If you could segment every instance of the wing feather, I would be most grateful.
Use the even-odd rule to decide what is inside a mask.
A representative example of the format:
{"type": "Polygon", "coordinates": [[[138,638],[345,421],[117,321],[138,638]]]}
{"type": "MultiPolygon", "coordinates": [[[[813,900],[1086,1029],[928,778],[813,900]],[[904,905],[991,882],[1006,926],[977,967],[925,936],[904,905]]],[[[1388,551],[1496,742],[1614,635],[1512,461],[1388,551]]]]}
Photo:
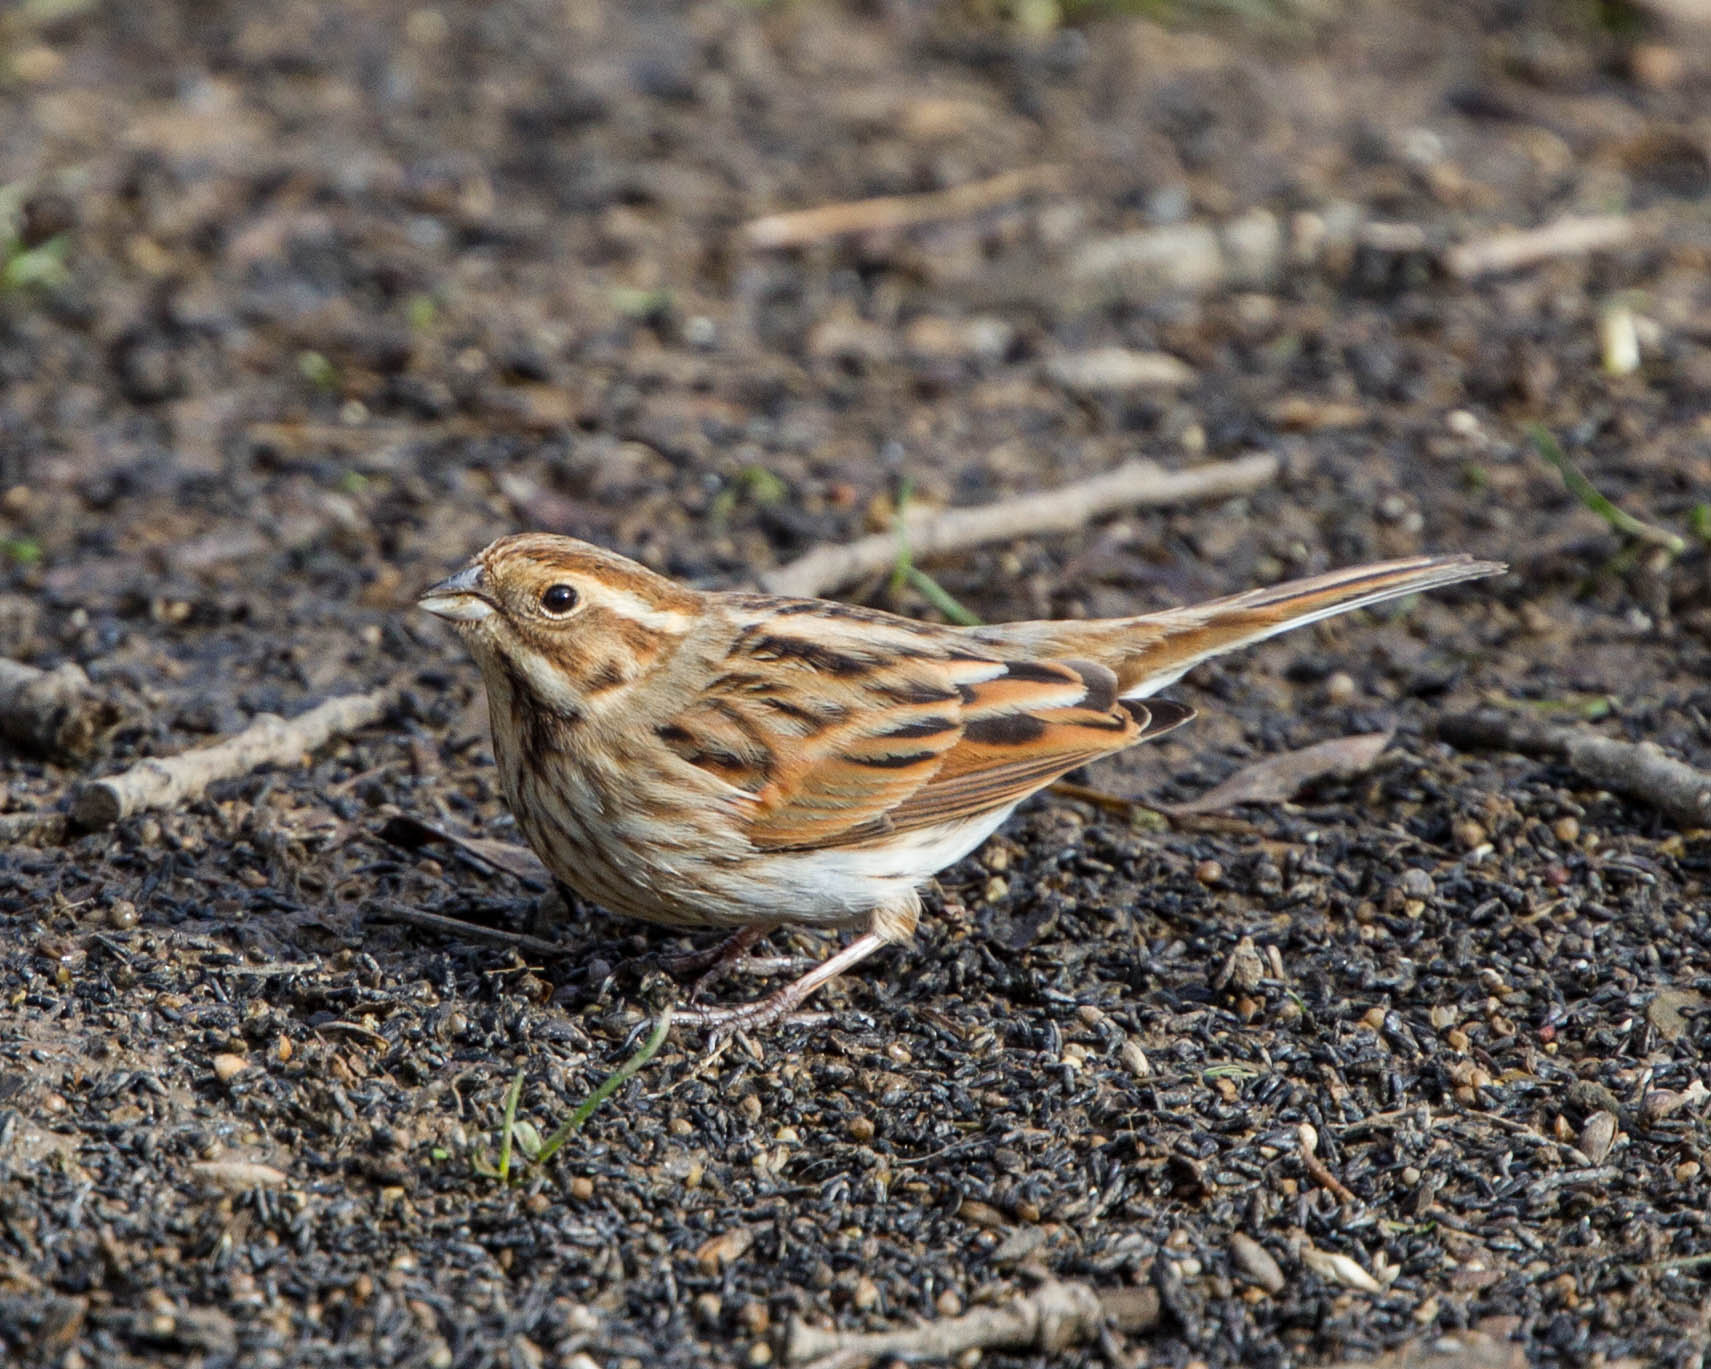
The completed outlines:
{"type": "Polygon", "coordinates": [[[875,616],[799,616],[783,631],[775,607],[733,642],[725,673],[657,734],[681,759],[709,771],[752,798],[743,811],[750,843],[762,850],[803,850],[878,842],[889,834],[951,824],[1010,807],[1070,769],[1125,747],[1191,715],[1181,705],[1117,703],[1118,676],[1104,665],[1075,661],[1011,659],[973,647],[964,633],[875,616]]]}

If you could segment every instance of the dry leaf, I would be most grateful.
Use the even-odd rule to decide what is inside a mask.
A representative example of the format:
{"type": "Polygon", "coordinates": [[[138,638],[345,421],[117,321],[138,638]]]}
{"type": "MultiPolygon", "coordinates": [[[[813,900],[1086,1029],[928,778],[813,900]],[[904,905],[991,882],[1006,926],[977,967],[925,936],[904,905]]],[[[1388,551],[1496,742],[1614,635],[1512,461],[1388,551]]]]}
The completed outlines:
{"type": "Polygon", "coordinates": [[[1152,804],[1162,811],[1177,817],[1220,811],[1240,804],[1288,801],[1310,784],[1325,777],[1350,778],[1368,771],[1395,734],[1390,730],[1381,733],[1361,734],[1334,739],[1270,757],[1236,773],[1196,799],[1178,805],[1152,804]]]}

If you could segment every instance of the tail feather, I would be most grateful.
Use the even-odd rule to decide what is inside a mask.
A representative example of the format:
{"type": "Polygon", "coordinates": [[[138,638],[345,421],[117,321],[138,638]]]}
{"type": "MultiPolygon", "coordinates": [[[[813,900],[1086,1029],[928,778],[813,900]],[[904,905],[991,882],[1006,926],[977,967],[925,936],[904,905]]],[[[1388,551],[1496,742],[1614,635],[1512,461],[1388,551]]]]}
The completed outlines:
{"type": "Polygon", "coordinates": [[[1120,698],[1145,698],[1207,659],[1319,620],[1398,597],[1502,572],[1504,564],[1461,555],[1413,558],[1346,569],[1225,597],[1201,604],[1120,619],[1073,622],[1011,623],[973,630],[971,634],[994,645],[1049,655],[1093,659],[1117,673],[1120,698]]]}

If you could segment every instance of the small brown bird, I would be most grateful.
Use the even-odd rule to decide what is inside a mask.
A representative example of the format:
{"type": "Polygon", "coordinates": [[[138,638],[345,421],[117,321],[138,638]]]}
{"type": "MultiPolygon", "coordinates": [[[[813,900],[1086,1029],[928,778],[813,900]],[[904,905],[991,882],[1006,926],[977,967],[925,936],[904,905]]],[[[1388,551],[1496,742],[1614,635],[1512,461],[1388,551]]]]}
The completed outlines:
{"type": "Polygon", "coordinates": [[[523,834],[554,876],[582,896],[618,913],[670,926],[736,929],[712,960],[730,960],[778,925],[865,929],[848,946],[781,990],[754,1003],[680,1013],[680,1019],[722,1028],[767,1024],[794,1010],[815,988],[888,943],[907,940],[921,911],[920,886],[985,841],[1021,801],[1073,768],[1171,730],[1194,716],[1191,707],[1149,697],[1207,658],[1332,615],[1503,570],[1502,564],[1462,556],[1420,557],[1348,569],[1182,608],[1111,620],[1020,622],[969,628],[932,624],[830,601],[689,589],[609,551],[558,535],[505,536],[420,597],[419,605],[454,624],[485,680],[502,788],[523,834]]]}

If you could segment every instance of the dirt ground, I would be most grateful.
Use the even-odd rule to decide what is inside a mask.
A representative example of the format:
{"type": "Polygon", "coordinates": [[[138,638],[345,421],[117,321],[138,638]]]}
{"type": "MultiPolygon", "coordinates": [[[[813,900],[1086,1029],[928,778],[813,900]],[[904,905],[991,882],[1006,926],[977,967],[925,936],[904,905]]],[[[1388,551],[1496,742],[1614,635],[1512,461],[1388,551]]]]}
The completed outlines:
{"type": "MultiPolygon", "coordinates": [[[[6,753],[0,888],[0,1359],[61,1364],[761,1365],[784,1362],[787,1324],[877,1332],[1004,1304],[1046,1278],[1158,1294],[1158,1321],[1065,1351],[989,1350],[981,1364],[1564,1364],[1701,1364],[1710,1321],[1711,844],[1642,801],[1601,791],[1558,760],[1448,745],[1438,720],[1486,704],[1711,763],[1711,37],[1632,5],[1513,0],[1233,6],[751,3],[28,0],[0,14],[0,655],[36,666],[81,665],[118,724],[84,755],[6,753]],[[1099,793],[1183,802],[1253,762],[1322,740],[1396,729],[1376,765],[1277,802],[1184,819],[1047,794],[942,881],[951,906],[822,996],[836,1019],[726,1046],[678,1032],[549,1165],[494,1179],[505,1089],[522,1069],[521,1119],[545,1134],[627,1057],[672,986],[638,954],[686,946],[401,836],[401,815],[516,841],[497,791],[475,670],[411,596],[495,535],[529,526],[589,537],[680,577],[725,585],[883,525],[906,480],[916,501],[967,505],[1063,484],[1140,456],[1183,469],[1264,451],[1282,470],[1248,495],[1140,511],[931,563],[937,581],[983,619],[1132,612],[1369,558],[1454,549],[1508,560],[1509,575],[1294,635],[1196,671],[1172,693],[1202,711],[1192,727],[1073,778],[1099,793]],[[401,679],[380,722],[180,803],[89,832],[63,825],[76,783],[401,679]],[[771,248],[744,227],[764,214],[982,186],[918,221],[771,248]],[[1495,265],[1478,256],[1502,231],[1620,215],[1602,246],[1495,265]],[[1534,450],[1536,424],[1651,537],[1614,530],[1534,450]],[[558,956],[398,924],[399,906],[559,941],[558,956]]],[[[915,614],[936,610],[881,579],[843,593],[915,614]]]]}

